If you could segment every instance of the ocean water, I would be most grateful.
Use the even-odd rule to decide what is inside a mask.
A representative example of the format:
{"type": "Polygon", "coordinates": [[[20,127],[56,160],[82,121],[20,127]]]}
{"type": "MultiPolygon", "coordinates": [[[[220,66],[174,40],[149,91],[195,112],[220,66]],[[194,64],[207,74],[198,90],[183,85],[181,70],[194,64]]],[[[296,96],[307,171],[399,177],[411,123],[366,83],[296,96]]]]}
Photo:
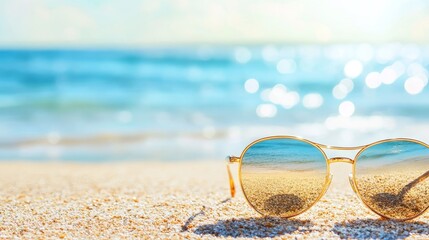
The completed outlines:
{"type": "Polygon", "coordinates": [[[246,145],[257,138],[269,135],[299,135],[314,141],[334,145],[359,145],[388,137],[410,137],[429,142],[429,87],[427,87],[429,66],[429,46],[410,44],[392,44],[378,45],[359,44],[355,45],[209,46],[146,49],[84,50],[0,50],[0,160],[38,160],[97,161],[149,160],[223,159],[226,154],[239,155],[246,145]]]}
{"type": "Polygon", "coordinates": [[[374,146],[367,149],[361,153],[358,159],[360,168],[365,168],[369,170],[380,169],[384,169],[389,166],[398,165],[403,167],[406,166],[418,166],[429,162],[429,149],[424,146],[414,142],[402,141],[397,142],[387,142],[380,144],[374,146]]]}
{"type": "Polygon", "coordinates": [[[242,171],[247,171],[252,170],[257,172],[274,170],[277,171],[281,170],[292,171],[319,171],[323,172],[326,171],[326,160],[323,154],[319,149],[308,143],[294,139],[271,139],[256,143],[247,150],[244,155],[242,164],[242,171]]]}

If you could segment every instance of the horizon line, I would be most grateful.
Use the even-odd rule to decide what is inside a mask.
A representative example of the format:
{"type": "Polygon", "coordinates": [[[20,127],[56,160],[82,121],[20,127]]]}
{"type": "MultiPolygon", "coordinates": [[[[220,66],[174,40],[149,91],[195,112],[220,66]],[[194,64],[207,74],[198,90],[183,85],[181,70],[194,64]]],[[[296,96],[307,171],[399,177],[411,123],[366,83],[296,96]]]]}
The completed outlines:
{"type": "Polygon", "coordinates": [[[378,46],[394,44],[405,45],[410,45],[429,46],[429,42],[421,41],[376,41],[378,42],[370,41],[345,41],[325,42],[303,41],[295,42],[297,41],[287,41],[283,42],[279,41],[268,42],[256,41],[251,42],[225,42],[221,43],[217,42],[190,42],[168,43],[123,44],[79,44],[28,44],[6,45],[0,44],[0,50],[61,50],[63,49],[78,50],[95,49],[93,50],[114,49],[142,49],[153,48],[157,49],[168,48],[204,47],[236,47],[240,46],[247,47],[274,46],[286,46],[290,45],[297,46],[322,46],[345,45],[369,45],[378,46]]]}

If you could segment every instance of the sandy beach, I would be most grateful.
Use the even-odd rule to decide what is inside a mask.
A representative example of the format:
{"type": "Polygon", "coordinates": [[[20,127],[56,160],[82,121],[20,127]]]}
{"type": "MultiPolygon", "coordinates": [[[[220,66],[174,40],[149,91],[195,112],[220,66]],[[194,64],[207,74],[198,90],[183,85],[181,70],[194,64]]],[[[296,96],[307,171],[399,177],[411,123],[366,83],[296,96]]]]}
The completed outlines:
{"type": "Polygon", "coordinates": [[[11,239],[15,238],[28,239],[104,239],[119,238],[170,239],[259,238],[270,237],[286,239],[344,238],[425,239],[429,238],[429,212],[414,220],[403,222],[383,220],[363,206],[352,191],[348,183],[349,166],[332,165],[333,181],[330,188],[323,198],[308,211],[296,217],[288,219],[274,218],[261,218],[246,202],[239,187],[237,197],[230,199],[225,165],[222,161],[216,162],[201,161],[174,163],[141,162],[89,164],[81,163],[52,163],[4,162],[0,163],[0,239],[11,239]]]}

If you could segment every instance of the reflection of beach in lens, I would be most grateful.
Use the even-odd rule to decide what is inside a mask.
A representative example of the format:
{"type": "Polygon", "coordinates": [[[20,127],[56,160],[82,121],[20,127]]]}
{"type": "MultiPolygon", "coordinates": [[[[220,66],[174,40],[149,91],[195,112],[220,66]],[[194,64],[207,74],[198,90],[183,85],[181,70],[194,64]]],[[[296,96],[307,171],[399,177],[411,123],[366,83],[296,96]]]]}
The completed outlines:
{"type": "Polygon", "coordinates": [[[258,211],[265,215],[271,215],[287,217],[297,214],[311,206],[317,199],[322,192],[326,177],[326,161],[320,150],[308,143],[293,139],[272,139],[257,143],[248,149],[243,157],[241,169],[242,185],[248,200],[258,211]]]}
{"type": "Polygon", "coordinates": [[[370,207],[377,212],[389,218],[404,219],[413,217],[423,212],[429,205],[429,148],[417,143],[409,141],[391,141],[375,145],[363,151],[357,159],[356,168],[356,184],[363,201],[370,207]]]}
{"type": "Polygon", "coordinates": [[[259,171],[264,171],[268,170],[275,171],[311,171],[315,169],[325,169],[326,167],[325,159],[319,150],[310,144],[302,141],[291,139],[273,139],[260,142],[252,146],[245,154],[245,166],[246,170],[259,171]]]}

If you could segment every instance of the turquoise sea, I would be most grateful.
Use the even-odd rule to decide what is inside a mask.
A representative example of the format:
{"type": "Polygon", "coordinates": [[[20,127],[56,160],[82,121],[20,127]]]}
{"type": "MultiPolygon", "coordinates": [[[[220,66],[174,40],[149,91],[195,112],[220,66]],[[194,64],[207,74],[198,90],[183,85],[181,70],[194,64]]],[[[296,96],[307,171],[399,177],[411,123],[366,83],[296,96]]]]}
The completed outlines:
{"type": "Polygon", "coordinates": [[[326,161],[322,152],[311,144],[294,139],[271,139],[265,141],[259,142],[251,146],[244,155],[242,164],[242,171],[245,172],[252,169],[258,171],[264,170],[269,171],[273,170],[277,171],[281,170],[294,171],[310,171],[317,170],[321,172],[326,172],[326,161]]]}
{"type": "Polygon", "coordinates": [[[0,50],[0,160],[59,160],[82,161],[152,160],[221,159],[228,154],[238,155],[251,140],[269,135],[299,135],[317,142],[336,145],[359,145],[389,137],[410,137],[429,142],[429,46],[410,44],[392,44],[376,45],[361,44],[357,45],[316,45],[212,46],[134,49],[26,50],[0,50]]]}

